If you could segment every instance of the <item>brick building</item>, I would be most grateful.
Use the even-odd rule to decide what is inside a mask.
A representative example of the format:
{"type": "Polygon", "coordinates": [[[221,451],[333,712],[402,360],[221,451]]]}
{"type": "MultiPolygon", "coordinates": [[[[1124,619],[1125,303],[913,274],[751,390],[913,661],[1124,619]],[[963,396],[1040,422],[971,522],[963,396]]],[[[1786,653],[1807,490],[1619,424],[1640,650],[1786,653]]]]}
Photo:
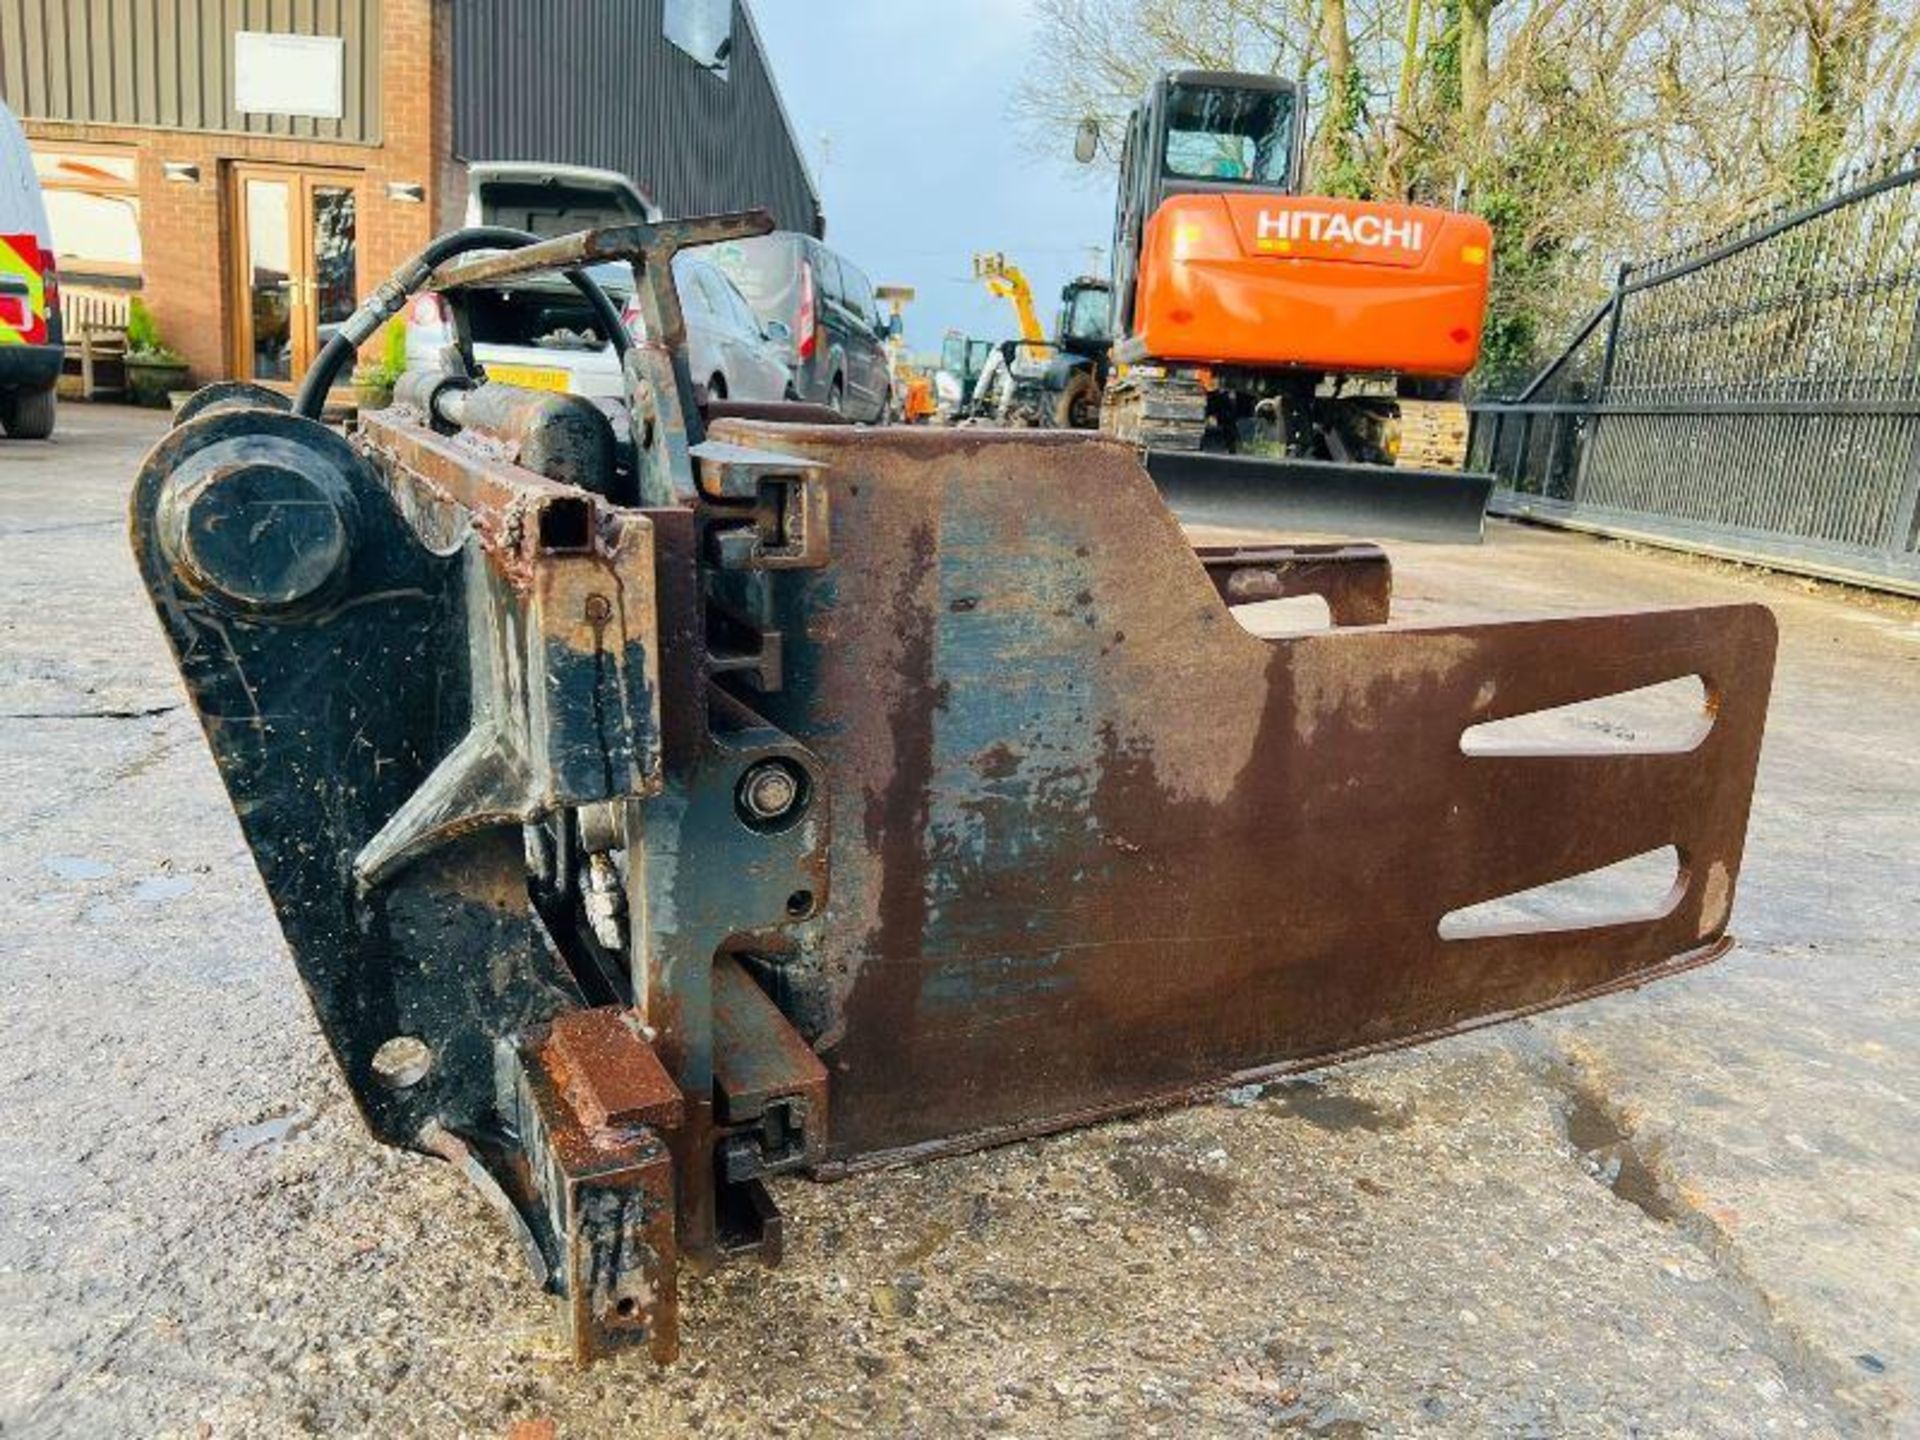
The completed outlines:
{"type": "Polygon", "coordinates": [[[502,159],[599,167],[626,173],[670,215],[767,205],[783,227],[820,232],[820,207],[744,0],[114,0],[0,0],[0,94],[24,121],[47,196],[65,285],[138,290],[166,342],[185,356],[199,381],[230,375],[275,380],[300,375],[324,331],[433,234],[463,221],[467,162],[502,159]]]}

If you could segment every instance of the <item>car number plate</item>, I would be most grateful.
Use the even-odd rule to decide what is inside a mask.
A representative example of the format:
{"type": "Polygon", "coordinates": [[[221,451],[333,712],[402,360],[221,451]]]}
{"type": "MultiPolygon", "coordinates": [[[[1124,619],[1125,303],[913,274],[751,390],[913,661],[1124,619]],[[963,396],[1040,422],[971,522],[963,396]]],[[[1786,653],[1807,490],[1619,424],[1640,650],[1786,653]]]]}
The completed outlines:
{"type": "Polygon", "coordinates": [[[561,368],[490,363],[484,366],[488,379],[496,383],[512,385],[524,388],[566,393],[572,389],[570,373],[561,368]]]}

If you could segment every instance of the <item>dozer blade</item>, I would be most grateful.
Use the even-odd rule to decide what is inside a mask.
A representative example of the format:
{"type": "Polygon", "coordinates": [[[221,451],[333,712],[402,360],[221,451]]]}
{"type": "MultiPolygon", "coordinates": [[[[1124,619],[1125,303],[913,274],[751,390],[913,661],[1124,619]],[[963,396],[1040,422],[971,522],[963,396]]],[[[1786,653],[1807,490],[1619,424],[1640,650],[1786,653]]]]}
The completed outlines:
{"type": "MultiPolygon", "coordinates": [[[[593,406],[487,383],[407,389],[392,409],[362,414],[353,439],[245,396],[179,424],[148,458],[132,494],[138,565],[322,1027],[369,1125],[382,1139],[452,1159],[512,1220],[584,1360],[628,1348],[675,1354],[677,1271],[781,1250],[770,1174],[833,1174],[1059,1129],[1640,984],[1723,953],[1773,668],[1773,618],[1755,604],[1473,625],[1392,625],[1387,557],[1365,544],[1192,549],[1129,445],[1073,432],[940,431],[701,419],[681,359],[663,344],[628,355],[638,466],[619,466],[607,418],[593,406]],[[1675,680],[1700,687],[1676,731],[1638,741],[1591,728],[1528,745],[1481,727],[1675,680]],[[1660,871],[1577,918],[1533,909],[1527,891],[1650,858],[1660,871]],[[1327,595],[1337,629],[1265,640],[1237,621],[1234,605],[1310,592],[1327,595]]],[[[725,217],[529,245],[523,266],[628,260],[663,335],[680,330],[667,264],[676,246],[752,231],[725,217]]],[[[491,256],[434,279],[450,297],[519,272],[491,256]]]]}
{"type": "Polygon", "coordinates": [[[1148,450],[1144,464],[1167,503],[1183,521],[1230,528],[1445,543],[1480,543],[1493,478],[1490,474],[1452,470],[1423,470],[1300,459],[1242,456],[1196,451],[1148,450]]]}

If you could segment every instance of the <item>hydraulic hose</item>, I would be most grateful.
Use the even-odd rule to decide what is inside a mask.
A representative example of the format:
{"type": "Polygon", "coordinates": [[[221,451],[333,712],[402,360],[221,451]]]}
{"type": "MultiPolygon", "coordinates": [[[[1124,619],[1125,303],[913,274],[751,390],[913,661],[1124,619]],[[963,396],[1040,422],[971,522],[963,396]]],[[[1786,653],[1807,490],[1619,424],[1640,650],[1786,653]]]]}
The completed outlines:
{"type": "MultiPolygon", "coordinates": [[[[312,419],[321,419],[327,396],[342,368],[365,342],[391,317],[398,313],[438,266],[453,258],[475,250],[517,249],[540,242],[543,237],[509,227],[473,226],[440,235],[401,266],[341,324],[316,357],[302,381],[294,401],[293,413],[312,419]]],[[[562,272],[589,304],[619,357],[624,355],[630,343],[619,311],[598,283],[579,269],[562,272]]]]}

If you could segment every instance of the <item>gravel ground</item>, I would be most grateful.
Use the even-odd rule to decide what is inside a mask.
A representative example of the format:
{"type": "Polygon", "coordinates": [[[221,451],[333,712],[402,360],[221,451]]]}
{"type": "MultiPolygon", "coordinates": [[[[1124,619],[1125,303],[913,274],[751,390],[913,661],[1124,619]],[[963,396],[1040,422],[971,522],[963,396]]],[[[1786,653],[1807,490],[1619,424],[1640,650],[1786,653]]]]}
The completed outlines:
{"type": "Polygon", "coordinates": [[[683,1363],[661,1372],[639,1357],[575,1373],[559,1350],[555,1320],[487,1207],[445,1166],[373,1145],[330,1064],[126,553],[123,497],[157,418],[73,405],[53,443],[0,447],[0,1211],[0,1432],[27,1435],[523,1434],[884,1432],[1715,1435],[1920,1433],[1920,1046],[1920,993],[1911,982],[1920,837],[1920,609],[1587,539],[1498,525],[1484,550],[1399,547],[1397,610],[1409,619],[1762,598],[1780,615],[1783,650],[1730,959],[1646,991],[1149,1119],[828,1186],[784,1183],[789,1261],[777,1272],[740,1267],[686,1287],[683,1363]]]}

